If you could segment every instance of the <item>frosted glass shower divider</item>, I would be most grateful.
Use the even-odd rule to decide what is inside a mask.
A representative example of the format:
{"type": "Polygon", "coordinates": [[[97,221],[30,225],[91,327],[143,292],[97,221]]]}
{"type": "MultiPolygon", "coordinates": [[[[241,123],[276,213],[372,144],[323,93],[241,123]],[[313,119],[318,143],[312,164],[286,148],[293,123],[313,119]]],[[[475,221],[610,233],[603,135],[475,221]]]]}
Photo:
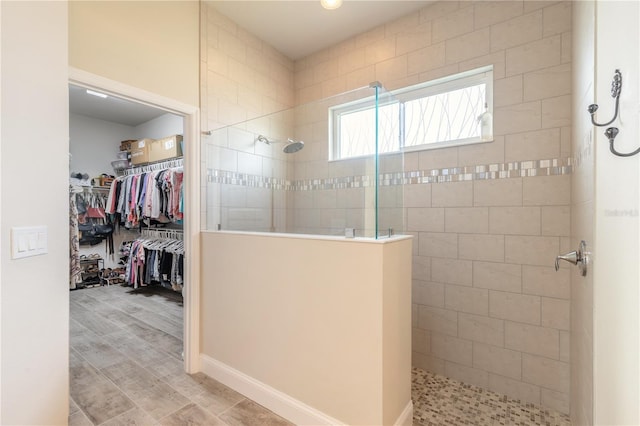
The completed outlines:
{"type": "Polygon", "coordinates": [[[271,232],[345,236],[345,228],[354,228],[358,237],[378,238],[387,236],[391,227],[394,233],[401,233],[404,228],[402,208],[402,192],[403,154],[378,155],[378,145],[391,142],[384,139],[393,133],[386,130],[396,119],[389,116],[390,108],[378,108],[393,103],[392,96],[379,85],[359,89],[212,131],[203,138],[205,165],[203,171],[206,190],[206,229],[260,232],[271,232]],[[365,142],[372,145],[374,154],[330,162],[335,124],[331,114],[331,108],[364,100],[374,109],[376,119],[363,134],[370,135],[365,142]],[[292,140],[305,142],[301,150],[290,153],[283,152],[283,147],[291,146],[292,140]]]}

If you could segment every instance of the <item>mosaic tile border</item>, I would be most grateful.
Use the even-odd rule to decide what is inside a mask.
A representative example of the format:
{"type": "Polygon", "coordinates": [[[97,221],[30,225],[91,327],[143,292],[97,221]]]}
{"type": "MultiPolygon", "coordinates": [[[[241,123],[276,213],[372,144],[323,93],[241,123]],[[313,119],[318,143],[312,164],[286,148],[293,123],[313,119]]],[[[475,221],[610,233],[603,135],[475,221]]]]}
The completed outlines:
{"type": "Polygon", "coordinates": [[[207,183],[213,183],[244,186],[255,188],[273,189],[282,190],[290,190],[291,182],[285,179],[280,179],[242,173],[226,171],[222,170],[207,168],[207,183]]]}
{"type": "MultiPolygon", "coordinates": [[[[380,186],[386,186],[441,183],[481,180],[489,180],[525,177],[567,175],[572,173],[573,158],[564,159],[532,160],[518,162],[500,163],[485,165],[469,166],[379,174],[380,186]]],[[[290,181],[285,179],[272,178],[236,172],[232,172],[208,168],[207,173],[207,182],[214,183],[245,186],[255,188],[297,191],[361,188],[373,186],[372,177],[367,175],[290,181]]]]}

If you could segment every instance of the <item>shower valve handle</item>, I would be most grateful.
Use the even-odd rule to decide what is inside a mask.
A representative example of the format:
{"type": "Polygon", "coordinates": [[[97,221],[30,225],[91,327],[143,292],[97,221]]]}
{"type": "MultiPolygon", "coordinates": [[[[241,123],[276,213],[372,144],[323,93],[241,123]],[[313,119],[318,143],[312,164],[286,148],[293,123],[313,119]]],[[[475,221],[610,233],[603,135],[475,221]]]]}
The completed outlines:
{"type": "Polygon", "coordinates": [[[566,261],[575,265],[580,261],[577,251],[573,251],[563,255],[559,255],[556,257],[555,266],[555,270],[558,271],[560,266],[559,261],[562,260],[566,261]]]}
{"type": "Polygon", "coordinates": [[[579,248],[575,251],[570,252],[566,254],[556,256],[555,263],[555,270],[558,271],[560,267],[560,260],[566,261],[574,265],[578,265],[582,276],[586,276],[587,272],[587,267],[588,259],[586,249],[586,243],[583,241],[581,241],[579,248]]]}

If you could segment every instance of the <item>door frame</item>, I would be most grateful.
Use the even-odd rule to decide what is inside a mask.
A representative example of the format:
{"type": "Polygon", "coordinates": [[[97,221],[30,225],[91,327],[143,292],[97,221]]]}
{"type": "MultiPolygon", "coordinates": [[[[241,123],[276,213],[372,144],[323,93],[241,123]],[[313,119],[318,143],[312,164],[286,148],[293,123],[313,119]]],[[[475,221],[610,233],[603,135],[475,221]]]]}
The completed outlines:
{"type": "Polygon", "coordinates": [[[198,106],[189,105],[179,101],[72,67],[69,67],[69,84],[92,89],[134,102],[148,105],[184,117],[184,123],[184,193],[185,203],[188,207],[184,219],[185,267],[185,279],[183,325],[184,371],[191,374],[200,371],[200,284],[200,174],[200,112],[198,106]]]}

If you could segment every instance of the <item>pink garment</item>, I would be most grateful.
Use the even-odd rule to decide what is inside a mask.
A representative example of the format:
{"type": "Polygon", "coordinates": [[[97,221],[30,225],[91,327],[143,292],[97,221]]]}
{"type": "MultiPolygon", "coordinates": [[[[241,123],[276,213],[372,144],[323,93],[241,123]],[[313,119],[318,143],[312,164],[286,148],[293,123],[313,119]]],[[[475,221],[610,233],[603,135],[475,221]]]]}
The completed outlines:
{"type": "Polygon", "coordinates": [[[170,213],[174,221],[183,219],[183,214],[180,210],[180,192],[182,187],[183,177],[183,171],[175,169],[171,174],[172,180],[170,203],[170,213]]]}
{"type": "Polygon", "coordinates": [[[130,256],[132,256],[131,261],[131,269],[130,284],[134,284],[134,288],[138,288],[140,283],[142,283],[144,274],[145,256],[144,247],[143,249],[142,243],[138,241],[134,241],[132,245],[131,252],[130,256]]]}
{"type": "Polygon", "coordinates": [[[146,177],[146,190],[144,203],[143,214],[144,217],[149,217],[154,218],[152,213],[153,201],[153,193],[157,191],[157,187],[155,179],[158,173],[154,172],[152,173],[148,173],[146,177]]]}
{"type": "Polygon", "coordinates": [[[107,201],[105,208],[105,212],[109,214],[112,214],[116,212],[117,203],[116,192],[118,180],[114,179],[111,184],[107,201]]]}
{"type": "Polygon", "coordinates": [[[137,202],[136,202],[138,195],[138,182],[140,178],[140,175],[135,175],[132,177],[132,181],[130,195],[130,199],[128,200],[127,213],[127,221],[135,227],[138,223],[138,219],[136,210],[136,206],[137,202]]]}

